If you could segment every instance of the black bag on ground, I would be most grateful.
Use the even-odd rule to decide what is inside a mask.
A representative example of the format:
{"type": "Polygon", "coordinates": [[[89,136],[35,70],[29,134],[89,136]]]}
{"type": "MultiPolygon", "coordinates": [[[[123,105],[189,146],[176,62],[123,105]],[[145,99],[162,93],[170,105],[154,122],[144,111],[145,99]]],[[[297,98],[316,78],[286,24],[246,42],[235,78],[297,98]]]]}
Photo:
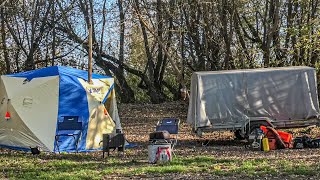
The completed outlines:
{"type": "Polygon", "coordinates": [[[320,148],[320,138],[316,138],[318,139],[314,139],[311,141],[312,147],[313,148],[320,148]]]}
{"type": "Polygon", "coordinates": [[[157,140],[165,139],[163,140],[170,139],[170,133],[167,131],[156,131],[149,134],[149,140],[154,140],[159,139],[157,140]]]}
{"type": "Polygon", "coordinates": [[[293,148],[298,149],[303,149],[304,147],[304,145],[302,137],[297,137],[293,139],[295,140],[294,141],[293,148]]]}
{"type": "Polygon", "coordinates": [[[312,140],[309,136],[305,135],[301,137],[303,138],[302,139],[304,147],[305,148],[312,148],[313,147],[312,142],[312,140]]]}
{"type": "Polygon", "coordinates": [[[313,139],[306,135],[305,135],[301,137],[296,137],[294,140],[294,148],[298,149],[307,148],[320,148],[320,138],[314,139],[313,139]]]}

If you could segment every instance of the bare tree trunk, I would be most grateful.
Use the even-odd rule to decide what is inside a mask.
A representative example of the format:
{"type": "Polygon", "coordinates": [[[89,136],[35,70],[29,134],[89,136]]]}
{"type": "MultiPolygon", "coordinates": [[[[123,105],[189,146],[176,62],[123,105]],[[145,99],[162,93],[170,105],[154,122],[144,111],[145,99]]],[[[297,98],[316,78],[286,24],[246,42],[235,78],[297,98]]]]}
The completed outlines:
{"type": "Polygon", "coordinates": [[[16,68],[16,73],[19,73],[20,72],[19,61],[20,49],[17,49],[17,51],[15,55],[15,60],[16,66],[17,70],[16,68]]]}
{"type": "Polygon", "coordinates": [[[266,18],[265,16],[266,22],[265,20],[266,25],[265,34],[266,32],[265,39],[263,48],[264,52],[264,67],[269,67],[270,65],[270,54],[271,42],[272,38],[271,38],[273,33],[272,33],[271,29],[272,24],[272,20],[274,4],[273,5],[274,1],[275,0],[271,0],[271,1],[266,1],[266,8],[265,12],[266,18]],[[270,2],[270,4],[268,3],[270,2]],[[268,12],[269,10],[269,14],[268,12]],[[268,15],[270,16],[267,16],[268,15]]]}
{"type": "Polygon", "coordinates": [[[306,12],[305,13],[305,9],[304,5],[300,4],[300,19],[298,20],[299,28],[298,38],[301,45],[299,49],[299,52],[298,65],[300,65],[304,64],[305,57],[304,59],[305,53],[305,48],[306,44],[305,43],[302,39],[303,38],[303,34],[302,29],[304,23],[306,23],[302,21],[304,21],[304,17],[306,12]]]}
{"type": "Polygon", "coordinates": [[[56,39],[56,35],[55,20],[55,0],[51,0],[53,1],[52,10],[51,19],[52,17],[52,22],[51,22],[53,27],[52,34],[52,55],[51,66],[55,66],[54,65],[56,50],[55,43],[56,39]]]}
{"type": "MultiPolygon", "coordinates": [[[[124,76],[124,71],[122,66],[120,66],[116,71],[115,73],[119,83],[119,85],[118,89],[120,90],[120,94],[121,102],[127,103],[132,102],[134,102],[134,93],[127,83],[127,82],[124,76]]],[[[120,38],[119,57],[119,61],[124,62],[124,35],[125,27],[125,15],[123,9],[123,0],[118,0],[118,7],[120,15],[120,38]]],[[[100,53],[102,51],[102,47],[103,41],[101,38],[101,49],[100,53]]]]}
{"type": "MultiPolygon", "coordinates": [[[[315,43],[315,39],[313,37],[315,32],[314,27],[312,27],[311,32],[311,38],[312,36],[311,43],[313,48],[311,48],[311,49],[310,66],[314,67],[316,66],[316,62],[320,60],[319,59],[320,52],[315,43]]],[[[312,0],[311,3],[311,17],[310,17],[312,21],[315,20],[316,16],[315,17],[319,3],[319,0],[312,0]]],[[[317,40],[319,43],[319,38],[317,40]]]]}
{"type": "Polygon", "coordinates": [[[222,0],[220,3],[220,8],[221,8],[219,12],[220,21],[222,24],[222,26],[220,30],[224,40],[226,52],[225,51],[224,65],[225,69],[232,69],[234,68],[233,64],[232,60],[233,61],[231,50],[231,41],[230,37],[232,37],[232,32],[233,26],[232,28],[232,23],[227,16],[229,3],[227,0],[222,0]],[[228,22],[229,24],[230,27],[228,27],[228,22]]]}
{"type": "Polygon", "coordinates": [[[11,73],[10,67],[10,63],[8,55],[6,39],[5,23],[4,18],[5,20],[4,12],[4,8],[1,8],[0,12],[1,14],[1,35],[3,50],[4,59],[6,66],[6,73],[9,74],[11,73]]]}
{"type": "MultiPolygon", "coordinates": [[[[296,47],[297,42],[296,35],[292,35],[291,38],[292,49],[294,50],[293,59],[293,60],[292,64],[295,65],[299,65],[299,54],[298,47],[296,47]]],[[[294,4],[294,9],[292,15],[293,20],[296,22],[295,25],[298,25],[298,23],[296,19],[297,14],[299,6],[298,2],[295,1],[294,4]]]]}
{"type": "MultiPolygon", "coordinates": [[[[161,89],[160,71],[162,66],[164,62],[164,58],[162,48],[160,44],[159,43],[157,49],[158,47],[157,62],[154,71],[155,84],[159,90],[160,89],[161,89]]],[[[162,32],[163,34],[163,22],[164,20],[162,16],[162,0],[157,0],[156,10],[157,14],[157,26],[158,32],[157,30],[157,35],[159,39],[159,40],[163,41],[162,32]]],[[[169,38],[168,41],[170,41],[169,38]]]]}
{"type": "MultiPolygon", "coordinates": [[[[233,19],[234,21],[235,31],[237,35],[241,46],[245,54],[245,56],[249,64],[249,68],[253,68],[254,66],[254,61],[249,52],[247,48],[247,46],[243,36],[241,32],[241,29],[239,23],[241,22],[239,22],[240,20],[236,5],[234,3],[234,9],[235,7],[234,14],[235,12],[233,19]]],[[[242,68],[244,68],[244,66],[245,62],[243,62],[242,68]]]]}
{"type": "Polygon", "coordinates": [[[273,36],[273,44],[276,57],[277,65],[283,66],[284,65],[284,61],[283,52],[281,48],[280,41],[280,5],[280,0],[275,0],[274,5],[273,22],[273,30],[272,28],[273,36]]]}
{"type": "Polygon", "coordinates": [[[201,42],[200,28],[199,23],[200,25],[199,2],[197,1],[192,1],[192,4],[190,4],[190,10],[188,11],[185,9],[183,9],[186,20],[186,25],[188,34],[190,41],[189,40],[191,52],[192,51],[194,51],[195,55],[194,59],[197,65],[197,69],[201,70],[205,70],[206,66],[205,60],[203,52],[202,47],[203,46],[201,42]]]}
{"type": "MultiPolygon", "coordinates": [[[[148,82],[144,81],[146,84],[148,91],[148,93],[153,103],[159,103],[164,101],[165,99],[163,95],[160,90],[155,87],[154,73],[155,66],[154,64],[152,55],[150,49],[148,39],[148,37],[145,25],[141,18],[139,18],[140,26],[142,31],[144,43],[145,50],[147,57],[147,64],[145,68],[145,71],[148,72],[148,82]]],[[[140,10],[139,4],[138,0],[135,0],[135,4],[136,12],[138,15],[139,16],[141,15],[140,10]]]]}
{"type": "Polygon", "coordinates": [[[292,5],[292,0],[288,0],[287,7],[287,14],[286,29],[287,29],[286,33],[285,42],[285,47],[287,51],[289,47],[290,36],[291,34],[289,30],[291,29],[292,25],[292,18],[293,20],[292,13],[292,9],[293,3],[292,5]]]}

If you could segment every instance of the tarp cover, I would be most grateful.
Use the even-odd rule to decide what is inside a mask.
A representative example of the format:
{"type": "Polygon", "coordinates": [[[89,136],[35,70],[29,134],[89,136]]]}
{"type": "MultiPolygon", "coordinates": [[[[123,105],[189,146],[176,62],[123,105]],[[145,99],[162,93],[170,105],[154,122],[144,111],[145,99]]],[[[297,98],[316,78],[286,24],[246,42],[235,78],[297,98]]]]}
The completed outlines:
{"type": "Polygon", "coordinates": [[[316,73],[314,68],[306,67],[285,67],[281,68],[268,68],[240,70],[202,72],[196,72],[192,75],[190,100],[189,105],[187,121],[195,126],[195,128],[209,126],[218,126],[230,124],[240,123],[251,117],[267,117],[273,120],[291,120],[291,121],[311,118],[319,116],[319,105],[317,92],[316,73]]]}

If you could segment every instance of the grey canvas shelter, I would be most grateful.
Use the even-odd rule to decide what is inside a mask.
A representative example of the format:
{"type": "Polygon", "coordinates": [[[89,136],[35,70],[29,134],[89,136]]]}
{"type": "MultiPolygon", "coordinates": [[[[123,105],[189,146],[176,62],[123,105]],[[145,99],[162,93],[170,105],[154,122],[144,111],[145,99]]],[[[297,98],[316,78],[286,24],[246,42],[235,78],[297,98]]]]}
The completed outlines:
{"type": "Polygon", "coordinates": [[[243,129],[251,119],[267,118],[272,122],[284,125],[292,124],[303,121],[305,126],[308,119],[312,119],[318,122],[319,110],[319,105],[317,91],[316,73],[314,68],[306,67],[284,67],[280,68],[269,68],[253,69],[237,70],[198,72],[193,73],[191,83],[191,89],[187,121],[194,126],[194,131],[200,128],[213,130],[226,129],[243,129]]]}

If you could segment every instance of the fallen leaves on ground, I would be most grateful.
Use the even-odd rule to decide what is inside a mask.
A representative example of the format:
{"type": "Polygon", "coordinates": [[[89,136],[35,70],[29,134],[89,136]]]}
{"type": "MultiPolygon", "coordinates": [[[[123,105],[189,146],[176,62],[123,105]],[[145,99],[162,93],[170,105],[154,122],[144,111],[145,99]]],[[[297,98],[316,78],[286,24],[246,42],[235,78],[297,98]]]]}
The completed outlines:
{"type": "MultiPolygon", "coordinates": [[[[167,117],[179,118],[181,120],[178,140],[178,144],[175,148],[175,158],[191,158],[195,159],[203,157],[213,158],[218,164],[208,167],[213,171],[229,171],[231,167],[227,166],[229,161],[235,164],[244,165],[239,162],[258,162],[268,160],[269,166],[279,166],[279,161],[290,162],[297,162],[302,165],[310,165],[319,167],[320,149],[290,149],[278,150],[267,152],[249,150],[244,147],[245,141],[236,141],[232,132],[226,131],[207,133],[201,138],[192,133],[192,127],[186,122],[188,106],[187,102],[181,101],[176,102],[169,102],[161,104],[118,104],[120,118],[122,123],[123,130],[129,142],[139,146],[126,150],[124,158],[113,152],[111,153],[112,159],[102,159],[102,152],[97,152],[72,154],[62,154],[44,153],[39,156],[34,158],[30,155],[23,152],[13,151],[5,149],[0,149],[0,154],[4,159],[13,158],[19,158],[25,156],[44,166],[53,161],[69,161],[77,165],[91,162],[100,170],[104,170],[105,166],[112,164],[114,159],[120,161],[113,163],[126,168],[130,171],[138,168],[153,167],[148,164],[148,154],[147,149],[149,134],[155,130],[156,123],[161,119],[167,117]]],[[[129,176],[119,172],[114,171],[109,175],[105,179],[114,178],[134,178],[138,179],[142,178],[157,179],[219,179],[223,176],[224,179],[252,179],[252,177],[242,173],[237,172],[227,176],[198,171],[181,173],[160,174],[146,173],[129,176]]],[[[274,179],[313,179],[317,179],[319,172],[311,176],[307,176],[299,174],[290,174],[276,173],[278,174],[265,173],[253,178],[274,179]]],[[[320,136],[320,129],[316,127],[314,128],[303,128],[288,130],[293,132],[295,136],[309,135],[314,138],[320,136]]]]}

